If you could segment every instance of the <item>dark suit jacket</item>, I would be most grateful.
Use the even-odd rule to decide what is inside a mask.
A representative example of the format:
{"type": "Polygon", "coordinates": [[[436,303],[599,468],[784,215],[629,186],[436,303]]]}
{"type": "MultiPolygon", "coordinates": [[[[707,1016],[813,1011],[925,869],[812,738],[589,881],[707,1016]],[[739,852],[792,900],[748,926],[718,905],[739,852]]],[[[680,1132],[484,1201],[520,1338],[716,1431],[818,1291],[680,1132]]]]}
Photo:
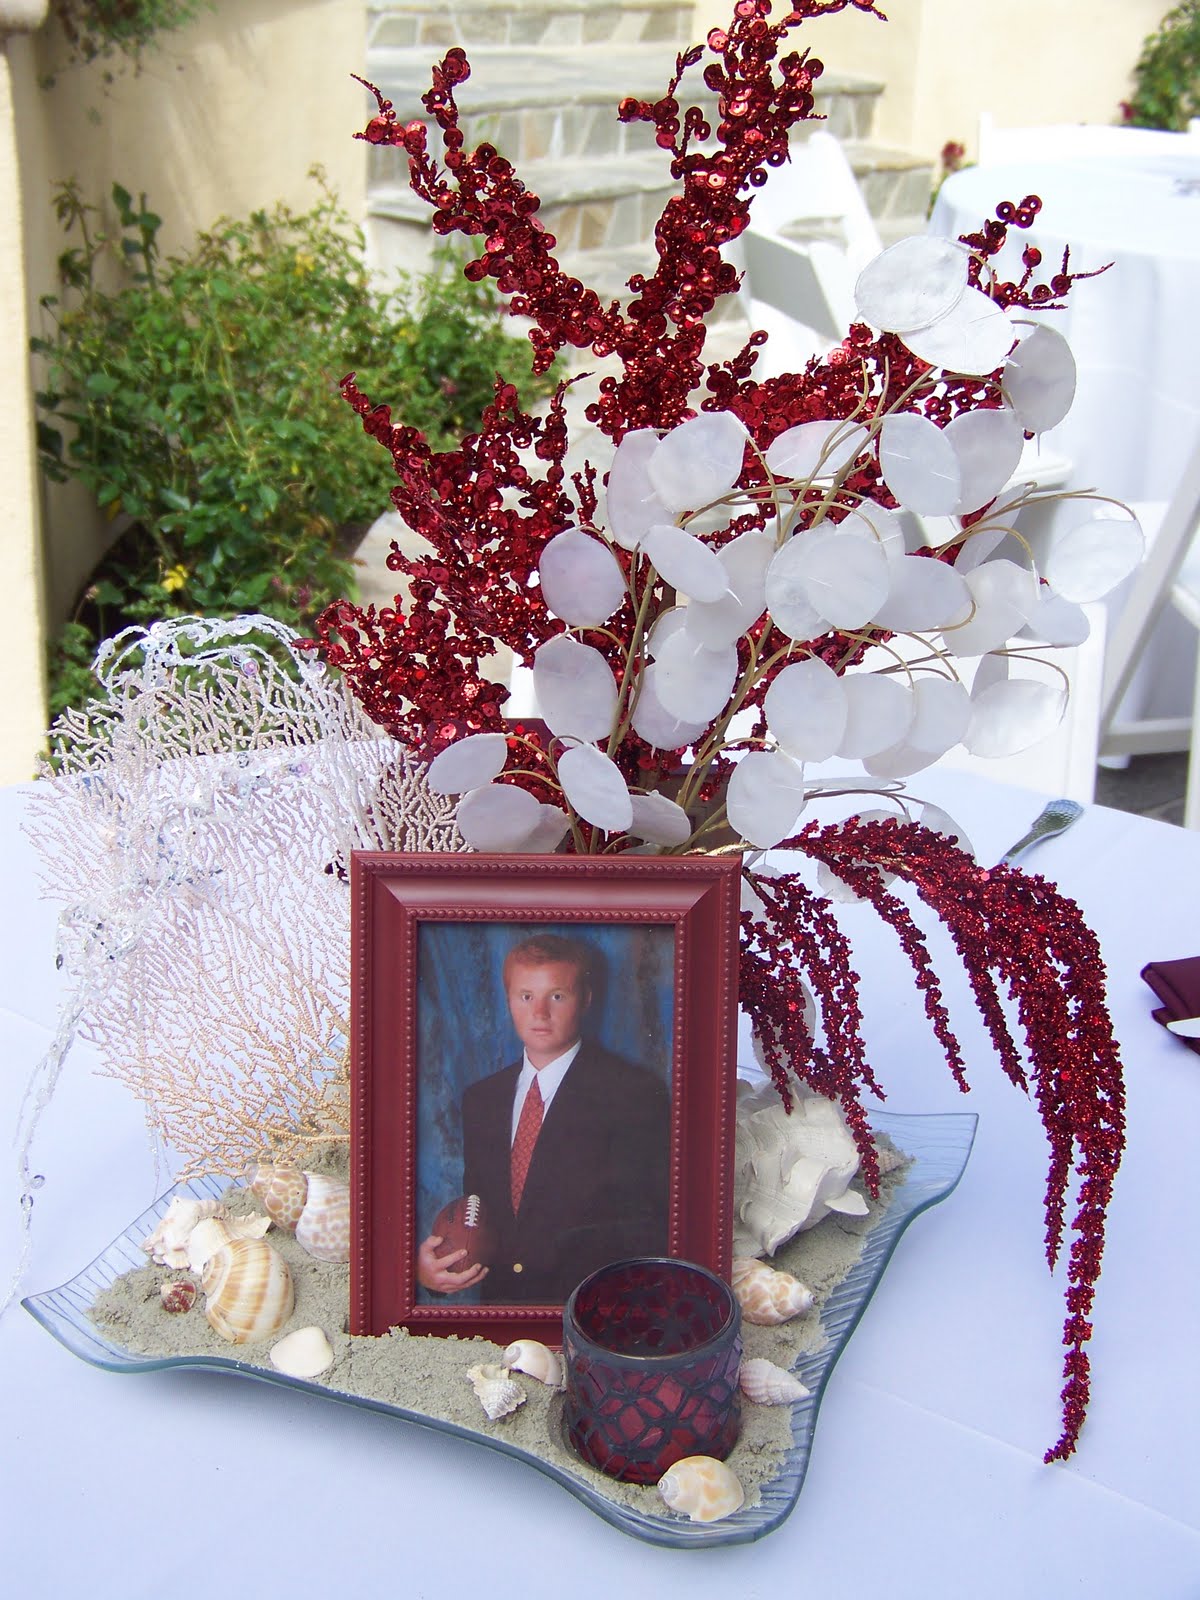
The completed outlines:
{"type": "Polygon", "coordinates": [[[480,1295],[487,1303],[559,1304],[586,1275],[615,1259],[667,1253],[670,1134],[670,1098],[663,1080],[586,1039],[550,1102],[536,1143],[517,1216],[513,1215],[510,1194],[511,1118],[520,1062],[470,1086],[463,1096],[464,1192],[480,1195],[497,1236],[497,1249],[480,1295]]]}

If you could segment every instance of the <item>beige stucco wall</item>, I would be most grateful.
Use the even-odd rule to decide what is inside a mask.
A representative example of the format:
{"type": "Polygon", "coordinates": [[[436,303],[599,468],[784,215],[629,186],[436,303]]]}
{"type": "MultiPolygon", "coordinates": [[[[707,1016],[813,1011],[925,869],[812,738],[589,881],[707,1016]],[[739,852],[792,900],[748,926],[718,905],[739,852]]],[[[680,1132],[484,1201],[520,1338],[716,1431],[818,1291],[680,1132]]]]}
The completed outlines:
{"type": "MultiPolygon", "coordinates": [[[[1060,122],[1115,122],[1143,41],[1167,12],[1171,0],[880,0],[888,23],[854,10],[802,24],[792,37],[809,46],[831,71],[875,78],[887,85],[876,118],[875,136],[882,141],[935,157],[947,140],[958,140],[974,151],[979,113],[990,112],[999,126],[1024,126],[1060,122]]],[[[730,14],[731,0],[697,0],[697,37],[730,14]]]]}
{"type": "MultiPolygon", "coordinates": [[[[215,13],[203,14],[147,54],[140,74],[124,69],[107,85],[102,65],[62,67],[51,90],[38,87],[38,79],[55,70],[58,52],[52,28],[15,44],[13,77],[19,127],[31,320],[37,321],[36,299],[54,288],[55,258],[64,245],[50,206],[51,182],[74,175],[88,198],[105,201],[115,179],[136,195],[143,191],[164,221],[159,244],[170,253],[222,214],[241,214],[280,201],[309,206],[317,193],[306,172],[322,162],[351,215],[364,215],[365,146],[351,136],[363,124],[364,92],[349,76],[364,69],[366,0],[217,0],[215,13]]],[[[66,616],[107,538],[106,530],[79,492],[53,488],[47,504],[46,576],[48,612],[52,623],[66,616]]]]}

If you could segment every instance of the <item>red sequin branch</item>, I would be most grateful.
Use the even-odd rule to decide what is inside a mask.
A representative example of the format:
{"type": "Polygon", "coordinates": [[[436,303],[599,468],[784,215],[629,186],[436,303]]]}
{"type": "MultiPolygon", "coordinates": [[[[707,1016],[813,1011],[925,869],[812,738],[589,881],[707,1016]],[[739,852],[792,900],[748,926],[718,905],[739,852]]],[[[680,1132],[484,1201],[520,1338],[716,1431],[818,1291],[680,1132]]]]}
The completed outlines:
{"type": "MultiPolygon", "coordinates": [[[[1090,1315],[1103,1252],[1106,1213],[1124,1145],[1124,1089],[1120,1057],[1105,1004],[1105,971],[1097,940],[1076,905],[1041,878],[1003,867],[986,870],[947,840],[913,823],[853,820],[834,827],[809,826],[787,843],[834,871],[894,928],[926,994],[926,1008],[959,1085],[965,1090],[960,1049],[949,1028],[922,937],[905,906],[885,889],[881,871],[909,883],[952,934],[988,1029],[1011,1079],[1032,1090],[1051,1148],[1045,1202],[1046,1254],[1052,1268],[1062,1245],[1072,1172],[1079,1183],[1067,1272],[1062,1434],[1045,1459],[1064,1459],[1074,1451],[1088,1402],[1090,1315]],[[1010,995],[1025,1042],[1030,1084],[1000,1002],[999,986],[1010,995]]],[[[856,982],[838,940],[825,936],[823,949],[813,942],[813,896],[796,878],[753,879],[768,917],[745,919],[750,974],[741,996],[765,1045],[772,1076],[786,1094],[788,1060],[814,1088],[840,1098],[871,1176],[860,1089],[864,1086],[856,982]],[[797,1026],[791,991],[769,981],[772,974],[799,968],[819,996],[829,1062],[822,1061],[806,1031],[797,1026]],[[849,1032],[839,1019],[844,1011],[851,1019],[849,1032]]]]}

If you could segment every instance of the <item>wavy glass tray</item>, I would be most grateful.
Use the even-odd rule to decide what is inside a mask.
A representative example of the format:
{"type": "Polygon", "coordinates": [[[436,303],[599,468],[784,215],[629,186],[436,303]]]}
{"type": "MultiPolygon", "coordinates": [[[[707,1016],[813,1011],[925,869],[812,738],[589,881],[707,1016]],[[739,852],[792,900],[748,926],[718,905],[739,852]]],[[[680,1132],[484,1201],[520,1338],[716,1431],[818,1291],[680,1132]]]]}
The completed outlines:
{"type": "Polygon", "coordinates": [[[139,1242],[152,1230],[176,1194],[218,1198],[226,1186],[221,1178],[200,1179],[173,1189],[159,1199],[85,1269],[62,1287],[24,1299],[23,1306],[68,1349],[87,1362],[113,1372],[134,1373],[173,1368],[208,1368],[316,1394],[458,1436],[522,1460],[552,1478],[614,1527],[650,1543],[682,1549],[752,1542],[778,1527],[795,1507],[806,1474],[818,1412],[831,1372],[867,1305],[902,1234],[915,1217],[950,1194],[963,1174],[978,1120],[974,1114],[907,1115],[873,1114],[872,1127],[890,1136],[913,1160],[884,1217],[867,1235],[864,1253],[821,1310],[828,1343],[820,1352],[801,1357],[794,1370],[812,1392],[792,1406],[793,1441],[778,1477],[762,1486],[760,1502],[714,1524],[700,1524],[658,1517],[613,1501],[558,1466],[509,1443],[421,1413],[251,1365],[235,1358],[204,1355],[151,1357],[126,1350],[101,1333],[87,1316],[94,1299],[120,1276],[147,1263],[139,1242]]]}

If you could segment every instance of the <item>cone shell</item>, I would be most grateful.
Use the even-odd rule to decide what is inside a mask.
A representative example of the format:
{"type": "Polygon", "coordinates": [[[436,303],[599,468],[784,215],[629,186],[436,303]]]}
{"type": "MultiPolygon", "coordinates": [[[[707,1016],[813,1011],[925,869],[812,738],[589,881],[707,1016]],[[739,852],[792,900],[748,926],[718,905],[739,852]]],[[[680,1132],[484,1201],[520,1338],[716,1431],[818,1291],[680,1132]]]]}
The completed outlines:
{"type": "Polygon", "coordinates": [[[270,1360],[278,1370],[290,1376],[301,1378],[315,1377],[328,1369],[333,1364],[334,1352],[326,1335],[320,1327],[312,1326],[292,1331],[270,1349],[270,1360]]]}
{"type": "Polygon", "coordinates": [[[661,1496],[671,1510],[686,1515],[694,1522],[712,1522],[730,1515],[741,1507],[744,1501],[744,1490],[735,1473],[723,1462],[709,1456],[694,1456],[677,1461],[660,1479],[657,1486],[661,1496]]]}
{"type": "Polygon", "coordinates": [[[751,1358],[742,1362],[739,1377],[739,1384],[743,1394],[754,1403],[766,1405],[786,1404],[809,1395],[810,1390],[793,1374],[765,1358],[751,1358]]]}
{"type": "Polygon", "coordinates": [[[565,1387],[565,1377],[562,1356],[539,1341],[530,1339],[522,1339],[511,1344],[504,1352],[503,1359],[505,1366],[528,1375],[551,1388],[562,1391],[565,1387]]]}
{"type": "Polygon", "coordinates": [[[487,1416],[492,1420],[498,1420],[516,1410],[527,1398],[521,1386],[513,1380],[508,1367],[497,1363],[486,1363],[470,1368],[466,1374],[487,1416]]]}
{"type": "Polygon", "coordinates": [[[307,1196],[296,1229],[297,1240],[310,1255],[323,1261],[343,1263],[350,1259],[350,1215],[349,1186],[345,1181],[306,1171],[307,1196]]]}
{"type": "Polygon", "coordinates": [[[746,1321],[756,1325],[773,1325],[789,1320],[810,1310],[813,1304],[813,1293],[791,1274],[779,1271],[751,1258],[742,1257],[732,1260],[731,1283],[746,1321]]]}
{"type": "Polygon", "coordinates": [[[287,1264],[264,1240],[234,1239],[221,1246],[209,1259],[201,1279],[207,1298],[205,1313],[210,1324],[220,1336],[235,1344],[256,1342],[273,1336],[291,1316],[294,1306],[294,1286],[287,1264]]]}
{"type": "Polygon", "coordinates": [[[297,1168],[266,1163],[255,1166],[250,1173],[249,1187],[260,1200],[272,1221],[283,1230],[294,1232],[304,1207],[308,1191],[308,1176],[297,1168]]]}

